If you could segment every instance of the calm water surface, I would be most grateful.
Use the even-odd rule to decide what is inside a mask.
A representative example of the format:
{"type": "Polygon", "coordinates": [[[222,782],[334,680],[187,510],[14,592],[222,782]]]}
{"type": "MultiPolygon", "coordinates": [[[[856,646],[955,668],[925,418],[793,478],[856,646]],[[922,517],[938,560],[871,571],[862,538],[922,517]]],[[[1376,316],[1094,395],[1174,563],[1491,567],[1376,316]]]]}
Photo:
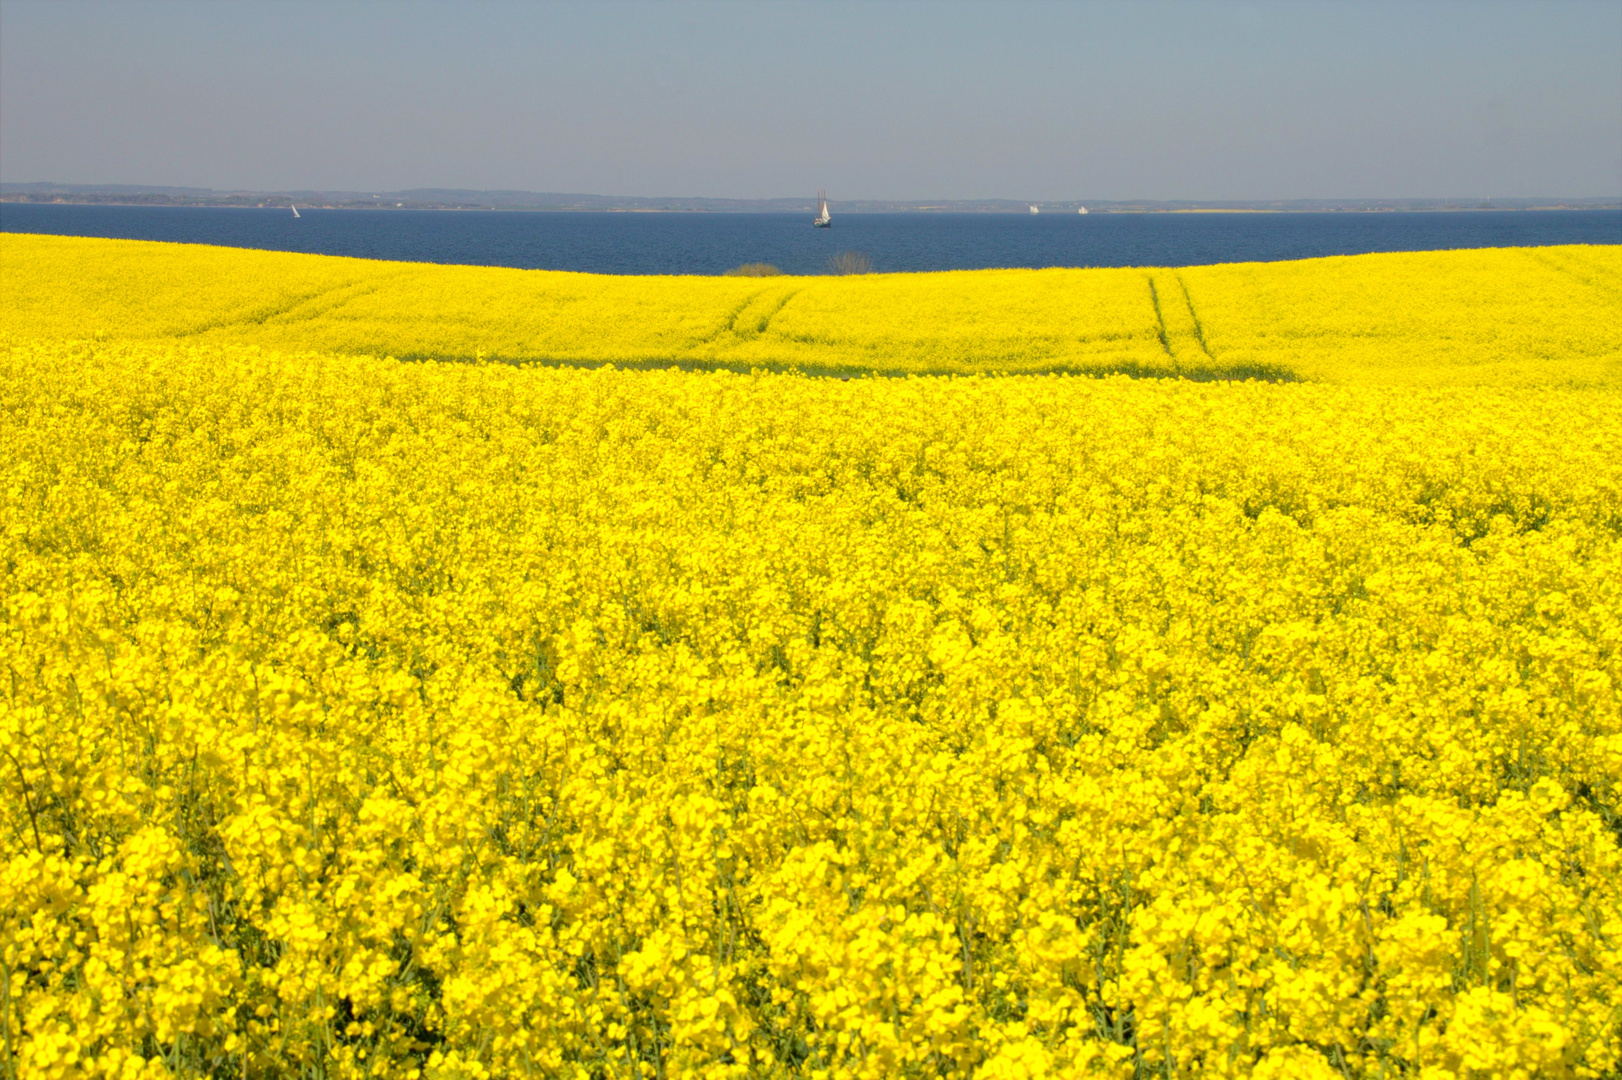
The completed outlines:
{"type": "Polygon", "coordinates": [[[1579,243],[1622,244],[1622,211],[1481,211],[1374,213],[998,215],[872,214],[836,216],[831,229],[812,229],[805,214],[589,213],[515,211],[303,210],[297,220],[285,209],[40,205],[0,203],[0,231],[158,240],[396,260],[628,274],[716,274],[746,262],[770,262],[789,274],[823,273],[829,255],[851,249],[868,255],[876,271],[936,271],[1001,267],[1188,265],[1242,261],[1267,261],[1374,252],[1579,243]]]}

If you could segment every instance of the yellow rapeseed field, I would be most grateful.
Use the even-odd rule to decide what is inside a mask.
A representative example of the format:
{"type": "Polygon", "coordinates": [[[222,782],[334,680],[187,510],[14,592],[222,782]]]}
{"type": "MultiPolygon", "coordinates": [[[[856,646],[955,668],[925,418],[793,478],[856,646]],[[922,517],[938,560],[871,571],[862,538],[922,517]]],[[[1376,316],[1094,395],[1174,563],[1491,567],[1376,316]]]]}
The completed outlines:
{"type": "Polygon", "coordinates": [[[1160,271],[1015,271],[834,280],[605,278],[6,235],[0,239],[0,1020],[7,1077],[745,1078],[1617,1077],[1622,1064],[1622,408],[1615,248],[1466,252],[1160,271]],[[675,371],[673,363],[831,371],[1278,372],[1280,382],[1025,374],[833,379],[793,372],[675,371]],[[620,366],[424,362],[478,356],[620,366]]]}
{"type": "Polygon", "coordinates": [[[282,351],[316,350],[413,359],[484,359],[662,368],[796,369],[809,373],[1109,372],[1231,378],[1252,376],[1355,383],[1622,386],[1622,245],[1393,254],[1179,269],[1013,270],[807,278],[637,277],[401,263],[160,243],[2,234],[0,252],[6,295],[0,342],[68,337],[170,344],[255,344],[282,351]]]}

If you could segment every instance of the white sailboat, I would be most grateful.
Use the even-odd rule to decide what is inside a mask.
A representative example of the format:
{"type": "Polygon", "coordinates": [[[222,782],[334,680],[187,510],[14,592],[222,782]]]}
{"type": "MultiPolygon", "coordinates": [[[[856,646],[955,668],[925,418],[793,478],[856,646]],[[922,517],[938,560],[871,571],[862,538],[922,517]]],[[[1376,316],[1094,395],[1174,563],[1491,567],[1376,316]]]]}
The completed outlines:
{"type": "Polygon", "coordinates": [[[813,220],[814,227],[827,228],[831,226],[831,217],[828,206],[825,190],[819,189],[818,196],[818,214],[813,220]]]}
{"type": "Polygon", "coordinates": [[[1084,215],[1088,213],[1087,207],[1083,206],[1078,209],[1078,214],[1084,215]]]}
{"type": "Polygon", "coordinates": [[[294,218],[298,218],[301,216],[297,210],[296,206],[290,202],[290,206],[294,218]]]}
{"type": "Polygon", "coordinates": [[[1029,213],[1034,215],[1040,213],[1039,207],[1032,203],[1029,207],[1029,213]]]}

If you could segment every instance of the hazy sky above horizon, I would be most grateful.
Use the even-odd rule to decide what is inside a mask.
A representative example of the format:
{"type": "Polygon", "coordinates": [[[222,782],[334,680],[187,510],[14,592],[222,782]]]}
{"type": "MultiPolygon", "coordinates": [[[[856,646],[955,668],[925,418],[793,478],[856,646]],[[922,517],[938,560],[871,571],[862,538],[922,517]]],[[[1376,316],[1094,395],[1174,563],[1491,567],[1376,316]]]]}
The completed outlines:
{"type": "Polygon", "coordinates": [[[659,196],[776,197],[827,187],[835,198],[1202,199],[1622,196],[1622,1],[1558,0],[1542,3],[1310,0],[1278,2],[914,3],[459,2],[226,3],[5,0],[0,6],[0,178],[8,182],[123,183],[242,189],[390,190],[444,187],[659,196]]]}

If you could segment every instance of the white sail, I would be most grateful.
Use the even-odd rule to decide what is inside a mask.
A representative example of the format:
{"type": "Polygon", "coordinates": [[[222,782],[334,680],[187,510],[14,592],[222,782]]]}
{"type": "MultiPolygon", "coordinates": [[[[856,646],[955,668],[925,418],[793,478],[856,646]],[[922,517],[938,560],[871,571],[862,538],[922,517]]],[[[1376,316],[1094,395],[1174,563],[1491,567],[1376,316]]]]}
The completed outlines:
{"type": "Polygon", "coordinates": [[[830,224],[831,218],[826,198],[825,191],[819,190],[818,197],[818,214],[813,220],[813,224],[819,227],[826,227],[830,224]]]}
{"type": "Polygon", "coordinates": [[[1086,215],[1088,212],[1087,208],[1083,206],[1078,209],[1078,214],[1086,215]]]}
{"type": "Polygon", "coordinates": [[[294,218],[298,218],[301,216],[297,210],[296,206],[290,203],[290,207],[294,218]]]}
{"type": "Polygon", "coordinates": [[[1040,213],[1038,205],[1032,204],[1029,207],[1029,213],[1034,215],[1040,213]]]}

